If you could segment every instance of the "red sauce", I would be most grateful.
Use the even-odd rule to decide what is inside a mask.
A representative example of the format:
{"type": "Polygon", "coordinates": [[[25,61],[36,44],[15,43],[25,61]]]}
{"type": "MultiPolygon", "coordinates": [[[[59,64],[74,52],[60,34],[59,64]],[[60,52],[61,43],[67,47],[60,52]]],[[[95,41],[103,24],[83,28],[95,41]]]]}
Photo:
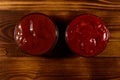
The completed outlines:
{"type": "Polygon", "coordinates": [[[92,15],[86,14],[87,15],[82,15],[75,18],[69,25],[66,31],[66,40],[70,49],[74,52],[80,55],[88,57],[97,55],[98,54],[102,52],[105,48],[107,44],[109,36],[109,32],[106,27],[105,25],[100,18],[97,17],[92,15]]]}
{"type": "Polygon", "coordinates": [[[20,48],[30,54],[36,55],[40,55],[45,53],[49,51],[55,44],[57,39],[57,29],[55,25],[50,19],[50,18],[42,14],[36,13],[32,14],[30,14],[24,17],[15,28],[14,35],[14,39],[15,37],[16,42],[20,48]]]}

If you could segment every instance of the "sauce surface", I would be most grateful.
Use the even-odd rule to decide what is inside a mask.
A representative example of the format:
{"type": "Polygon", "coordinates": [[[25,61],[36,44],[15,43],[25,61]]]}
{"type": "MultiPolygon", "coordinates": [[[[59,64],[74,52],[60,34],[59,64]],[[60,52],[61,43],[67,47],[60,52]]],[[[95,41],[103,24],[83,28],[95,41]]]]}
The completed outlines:
{"type": "Polygon", "coordinates": [[[109,32],[106,27],[104,23],[103,23],[101,19],[96,16],[87,14],[83,15],[82,15],[75,18],[69,25],[66,31],[66,40],[70,49],[74,52],[82,56],[87,56],[85,57],[94,56],[101,53],[105,48],[108,42],[109,36],[109,32]]]}
{"type": "Polygon", "coordinates": [[[16,27],[15,26],[14,37],[16,42],[21,49],[30,54],[36,55],[40,55],[45,53],[47,52],[55,45],[57,37],[57,30],[55,24],[45,15],[37,13],[32,13],[34,14],[30,14],[22,18],[22,19],[16,27]]]}

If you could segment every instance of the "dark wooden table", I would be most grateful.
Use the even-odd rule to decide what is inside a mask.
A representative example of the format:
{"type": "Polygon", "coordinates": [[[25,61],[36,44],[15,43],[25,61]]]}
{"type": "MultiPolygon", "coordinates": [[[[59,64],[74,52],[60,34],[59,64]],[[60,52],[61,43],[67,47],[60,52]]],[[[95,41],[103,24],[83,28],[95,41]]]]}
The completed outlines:
{"type": "MultiPolygon", "coordinates": [[[[120,80],[120,0],[75,0],[77,1],[71,0],[40,0],[42,1],[34,0],[25,0],[27,1],[21,0],[0,0],[0,80],[120,80]],[[65,56],[63,55],[59,57],[37,57],[29,55],[28,56],[25,52],[21,51],[15,43],[13,36],[15,26],[20,19],[24,16],[30,13],[37,13],[35,12],[43,13],[53,18],[59,26],[59,28],[66,28],[66,26],[72,19],[81,14],[88,13],[93,14],[100,17],[105,23],[111,34],[109,42],[105,50],[99,55],[95,57],[90,58],[86,58],[78,56],[65,56]]],[[[70,53],[65,53],[68,54],[70,53]]]]}

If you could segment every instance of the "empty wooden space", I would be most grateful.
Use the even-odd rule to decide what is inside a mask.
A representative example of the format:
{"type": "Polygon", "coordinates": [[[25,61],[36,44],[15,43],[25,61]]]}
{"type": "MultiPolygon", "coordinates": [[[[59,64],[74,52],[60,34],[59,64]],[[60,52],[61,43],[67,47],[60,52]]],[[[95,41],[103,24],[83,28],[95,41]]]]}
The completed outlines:
{"type": "MultiPolygon", "coordinates": [[[[25,0],[27,1],[22,0],[16,1],[18,0],[0,0],[0,80],[103,80],[120,80],[120,1],[118,0],[75,0],[77,1],[71,0],[57,0],[59,1],[53,0],[25,0]],[[86,58],[78,56],[64,56],[64,54],[68,54],[70,53],[62,53],[62,51],[64,52],[65,48],[60,48],[61,52],[58,51],[62,56],[53,57],[49,56],[43,56],[38,57],[26,54],[25,52],[21,51],[15,43],[13,33],[14,35],[14,30],[15,26],[20,20],[21,18],[30,13],[43,13],[51,17],[55,22],[58,26],[60,30],[64,32],[67,26],[72,19],[79,15],[88,13],[91,14],[98,16],[106,23],[106,25],[110,32],[110,39],[108,44],[105,50],[99,55],[95,57],[90,58],[86,58]]],[[[64,41],[65,40],[61,40],[61,42],[64,41]]],[[[63,34],[61,35],[59,36],[63,36],[63,34]]]]}

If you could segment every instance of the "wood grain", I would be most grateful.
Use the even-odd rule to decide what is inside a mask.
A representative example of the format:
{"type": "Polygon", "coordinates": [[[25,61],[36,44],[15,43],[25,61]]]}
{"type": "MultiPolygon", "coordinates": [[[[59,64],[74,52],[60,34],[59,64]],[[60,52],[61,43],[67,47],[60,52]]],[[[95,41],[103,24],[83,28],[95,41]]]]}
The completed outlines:
{"type": "Polygon", "coordinates": [[[51,1],[16,1],[12,2],[4,1],[0,4],[1,7],[0,8],[2,10],[32,10],[30,9],[35,10],[58,10],[56,11],[61,10],[70,10],[68,11],[82,10],[87,8],[88,9],[93,9],[108,10],[115,10],[113,9],[118,10],[120,10],[120,5],[117,3],[113,3],[115,4],[108,3],[104,1],[100,0],[102,1],[97,1],[93,0],[96,2],[92,2],[88,1],[90,2],[81,1],[75,2],[77,1],[73,2],[75,1],[63,1],[65,2],[61,1],[53,1],[55,2],[51,1]]]}
{"type": "Polygon", "coordinates": [[[100,79],[107,80],[114,79],[119,80],[120,78],[120,62],[120,58],[108,58],[110,59],[104,58],[79,58],[81,57],[73,58],[64,58],[58,59],[54,58],[45,59],[47,58],[38,58],[34,57],[28,58],[24,57],[20,58],[21,57],[17,58],[16,57],[14,58],[2,58],[0,61],[1,65],[0,66],[1,71],[0,72],[0,79],[5,80],[22,80],[20,79],[27,80],[50,80],[48,79],[55,80],[73,80],[77,79],[76,80],[84,79],[83,80],[102,80],[100,79]]]}
{"type": "Polygon", "coordinates": [[[103,80],[120,80],[120,1],[118,0],[57,0],[59,1],[53,0],[24,0],[0,0],[0,80],[103,80]],[[20,50],[18,46],[15,44],[14,37],[13,37],[15,25],[19,22],[21,18],[30,13],[43,13],[51,17],[57,25],[59,29],[60,33],[60,39],[58,42],[57,48],[54,49],[56,50],[52,52],[51,51],[52,55],[37,57],[30,55],[26,54],[24,51],[20,50]],[[73,19],[74,19],[76,16],[87,13],[95,15],[100,17],[106,24],[106,25],[110,32],[110,39],[108,44],[105,50],[99,55],[95,57],[91,58],[84,58],[79,56],[73,55],[68,56],[71,54],[71,53],[65,44],[64,35],[65,30],[67,26],[71,21],[73,19]]]}

